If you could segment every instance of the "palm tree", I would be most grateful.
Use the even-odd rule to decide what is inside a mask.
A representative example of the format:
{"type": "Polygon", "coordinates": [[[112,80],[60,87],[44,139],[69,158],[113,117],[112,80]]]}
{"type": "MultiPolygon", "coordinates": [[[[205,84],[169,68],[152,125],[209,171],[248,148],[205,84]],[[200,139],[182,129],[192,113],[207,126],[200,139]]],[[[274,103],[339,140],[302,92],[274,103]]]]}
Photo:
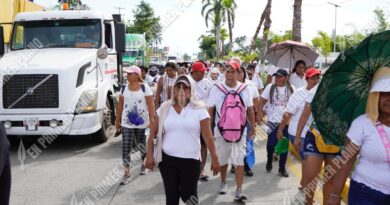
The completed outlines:
{"type": "MultiPolygon", "coordinates": [[[[271,15],[271,3],[267,11],[266,12],[264,25],[263,34],[262,42],[261,57],[261,64],[263,65],[265,62],[265,56],[267,51],[268,45],[268,35],[270,30],[271,24],[272,22],[270,17],[271,15]]],[[[268,0],[270,1],[272,0],[268,0]]]]}
{"type": "Polygon", "coordinates": [[[260,19],[260,21],[257,28],[255,32],[255,34],[252,39],[252,42],[250,48],[250,52],[252,52],[252,50],[255,50],[257,46],[257,41],[258,35],[261,29],[262,24],[263,26],[264,21],[268,15],[269,19],[270,18],[272,2],[272,0],[268,0],[268,1],[265,8],[264,9],[260,19]]]}
{"type": "Polygon", "coordinates": [[[225,46],[224,48],[225,43],[224,43],[225,41],[229,36],[226,29],[224,28],[222,28],[220,32],[221,48],[221,52],[222,50],[221,56],[224,56],[225,54],[225,46]]]}
{"type": "Polygon", "coordinates": [[[301,25],[302,7],[302,0],[295,0],[294,3],[293,21],[292,30],[293,28],[293,38],[292,40],[301,42],[301,25]]]}
{"type": "Polygon", "coordinates": [[[203,5],[201,13],[203,17],[205,17],[206,26],[208,27],[210,21],[212,23],[215,30],[216,42],[216,58],[219,59],[220,47],[220,34],[221,28],[223,23],[226,22],[226,15],[227,11],[231,12],[232,14],[233,8],[225,8],[223,5],[226,0],[202,0],[203,5]]]}
{"type": "Polygon", "coordinates": [[[223,3],[224,8],[227,10],[227,18],[228,22],[229,36],[229,42],[232,47],[233,45],[233,32],[232,30],[234,26],[235,20],[235,10],[237,7],[237,5],[235,1],[233,0],[224,0],[223,3]]]}

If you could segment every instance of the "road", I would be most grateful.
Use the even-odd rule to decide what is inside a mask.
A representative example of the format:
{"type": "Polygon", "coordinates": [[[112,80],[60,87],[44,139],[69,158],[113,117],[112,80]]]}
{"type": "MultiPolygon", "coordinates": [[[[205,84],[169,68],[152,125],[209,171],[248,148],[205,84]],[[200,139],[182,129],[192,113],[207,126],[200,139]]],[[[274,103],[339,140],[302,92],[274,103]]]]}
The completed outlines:
{"type": "MultiPolygon", "coordinates": [[[[164,191],[161,177],[158,171],[152,172],[145,176],[139,176],[140,159],[132,169],[133,177],[132,182],[124,186],[119,186],[119,181],[123,173],[120,166],[121,158],[121,137],[113,138],[103,144],[95,144],[87,137],[59,137],[50,144],[46,144],[46,149],[39,144],[38,138],[23,137],[23,146],[20,146],[20,139],[13,139],[11,152],[12,170],[12,186],[11,205],[18,205],[63,205],[82,205],[86,204],[105,205],[131,205],[136,204],[159,205],[165,203],[164,191]],[[32,156],[39,156],[33,160],[32,156]],[[20,165],[23,161],[24,168],[20,165]],[[35,147],[35,149],[28,148],[35,147]]],[[[278,204],[287,204],[298,192],[297,186],[299,181],[299,162],[290,155],[288,162],[288,168],[290,172],[290,178],[282,178],[277,175],[278,164],[274,162],[274,170],[270,173],[266,173],[265,168],[266,156],[265,141],[259,141],[256,146],[256,154],[255,177],[245,177],[244,192],[248,195],[249,201],[245,204],[278,204]]],[[[235,187],[233,175],[229,174],[228,185],[228,194],[223,196],[217,194],[219,183],[219,177],[213,177],[207,182],[199,182],[199,189],[200,204],[234,204],[233,199],[235,187]]],[[[210,167],[208,163],[207,170],[210,167]]]]}

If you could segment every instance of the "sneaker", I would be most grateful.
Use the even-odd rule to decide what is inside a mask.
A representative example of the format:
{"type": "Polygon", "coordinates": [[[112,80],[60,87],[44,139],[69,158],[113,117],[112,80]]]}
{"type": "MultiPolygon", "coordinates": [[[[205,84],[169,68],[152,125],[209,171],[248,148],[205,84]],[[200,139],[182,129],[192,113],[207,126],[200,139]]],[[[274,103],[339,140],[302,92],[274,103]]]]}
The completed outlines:
{"type": "Polygon", "coordinates": [[[120,183],[120,185],[124,185],[128,184],[131,180],[132,179],[131,175],[124,175],[120,183]]]}
{"type": "Polygon", "coordinates": [[[237,201],[242,201],[247,200],[247,197],[244,193],[243,195],[242,189],[236,189],[236,192],[234,200],[237,201]]]}
{"type": "Polygon", "coordinates": [[[230,172],[231,174],[235,174],[235,168],[236,167],[232,166],[230,172]]]}
{"type": "Polygon", "coordinates": [[[147,169],[146,168],[142,163],[140,171],[140,175],[147,175],[147,169]]]}
{"type": "Polygon", "coordinates": [[[266,170],[267,172],[271,172],[273,167],[272,168],[272,163],[267,163],[266,166],[266,170]]]}
{"type": "Polygon", "coordinates": [[[289,175],[285,170],[281,170],[280,172],[279,170],[279,176],[284,177],[289,177],[289,175]]]}
{"type": "Polygon", "coordinates": [[[225,182],[221,182],[219,190],[219,194],[222,195],[226,194],[227,190],[227,183],[225,182]]]}
{"type": "Polygon", "coordinates": [[[248,168],[248,169],[245,170],[245,175],[251,177],[255,174],[253,172],[252,170],[248,168]]]}

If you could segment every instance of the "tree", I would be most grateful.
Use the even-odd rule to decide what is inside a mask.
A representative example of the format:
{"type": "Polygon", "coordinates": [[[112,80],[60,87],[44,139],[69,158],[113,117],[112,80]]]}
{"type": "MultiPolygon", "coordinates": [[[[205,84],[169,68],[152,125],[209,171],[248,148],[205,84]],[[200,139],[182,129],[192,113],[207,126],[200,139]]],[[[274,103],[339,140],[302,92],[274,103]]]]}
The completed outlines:
{"type": "Polygon", "coordinates": [[[374,13],[376,17],[377,28],[376,29],[374,32],[382,32],[388,29],[389,28],[389,24],[386,19],[385,14],[385,13],[382,9],[378,8],[377,7],[374,11],[374,13]]]}
{"type": "Polygon", "coordinates": [[[229,36],[227,30],[224,28],[222,28],[220,32],[221,48],[223,49],[221,49],[222,51],[221,56],[224,56],[225,54],[225,43],[224,43],[227,39],[229,36]]]}
{"type": "Polygon", "coordinates": [[[224,0],[223,3],[224,8],[227,10],[227,18],[228,22],[229,36],[229,41],[230,45],[233,45],[233,32],[232,30],[234,26],[235,20],[235,10],[237,7],[237,5],[234,0],[224,0]]]}
{"type": "Polygon", "coordinates": [[[332,50],[332,38],[326,33],[322,31],[319,31],[317,36],[316,37],[312,39],[312,44],[315,48],[316,50],[320,50],[320,52],[325,58],[326,64],[327,62],[327,56],[328,58],[332,50]]]}
{"type": "Polygon", "coordinates": [[[218,60],[219,56],[220,50],[219,44],[220,46],[220,31],[223,23],[226,22],[226,13],[228,12],[233,13],[234,12],[234,8],[230,7],[231,8],[225,8],[223,4],[225,0],[202,0],[203,6],[201,12],[202,15],[205,19],[206,26],[208,27],[210,21],[212,23],[216,33],[215,32],[216,42],[216,57],[218,60]]]}
{"type": "Polygon", "coordinates": [[[251,47],[250,48],[250,52],[255,49],[256,49],[257,44],[256,44],[259,33],[266,17],[266,16],[270,16],[271,8],[272,4],[272,0],[268,0],[265,8],[264,9],[260,19],[260,21],[257,27],[254,35],[252,39],[251,47]]]}
{"type": "Polygon", "coordinates": [[[191,60],[191,56],[187,53],[186,52],[183,56],[183,60],[186,61],[190,61],[191,60]]]}
{"type": "Polygon", "coordinates": [[[301,42],[301,26],[302,18],[301,20],[302,14],[302,0],[294,0],[294,9],[293,16],[292,33],[292,40],[296,41],[301,42]]]}
{"type": "Polygon", "coordinates": [[[278,43],[288,40],[292,40],[293,36],[292,38],[292,30],[288,30],[282,35],[280,35],[275,33],[271,31],[269,34],[269,38],[271,41],[271,43],[278,43]]]}
{"type": "Polygon", "coordinates": [[[202,35],[198,40],[200,41],[200,45],[199,48],[201,49],[201,53],[203,58],[201,59],[208,59],[215,58],[215,51],[214,53],[216,46],[216,37],[211,35],[202,35]]]}
{"type": "Polygon", "coordinates": [[[140,3],[133,12],[134,20],[133,24],[129,25],[126,30],[127,33],[136,33],[140,34],[145,33],[146,42],[150,45],[154,42],[161,42],[162,38],[162,27],[160,23],[160,18],[155,16],[154,10],[153,9],[150,4],[142,0],[140,3]]]}
{"type": "Polygon", "coordinates": [[[268,35],[270,30],[271,24],[272,22],[270,17],[271,15],[271,5],[267,10],[264,22],[263,36],[262,41],[262,47],[260,55],[262,57],[260,58],[262,66],[265,62],[265,58],[268,46],[268,35]]]}

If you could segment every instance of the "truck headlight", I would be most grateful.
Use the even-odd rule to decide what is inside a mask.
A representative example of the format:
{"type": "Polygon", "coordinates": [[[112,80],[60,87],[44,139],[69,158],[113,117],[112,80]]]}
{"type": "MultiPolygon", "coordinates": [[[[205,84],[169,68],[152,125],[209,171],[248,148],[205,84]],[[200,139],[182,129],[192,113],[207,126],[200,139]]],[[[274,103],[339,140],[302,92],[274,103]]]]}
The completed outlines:
{"type": "Polygon", "coordinates": [[[90,90],[88,91],[84,91],[80,97],[76,107],[76,113],[80,113],[87,112],[96,111],[97,107],[98,94],[97,90],[90,90]]]}

